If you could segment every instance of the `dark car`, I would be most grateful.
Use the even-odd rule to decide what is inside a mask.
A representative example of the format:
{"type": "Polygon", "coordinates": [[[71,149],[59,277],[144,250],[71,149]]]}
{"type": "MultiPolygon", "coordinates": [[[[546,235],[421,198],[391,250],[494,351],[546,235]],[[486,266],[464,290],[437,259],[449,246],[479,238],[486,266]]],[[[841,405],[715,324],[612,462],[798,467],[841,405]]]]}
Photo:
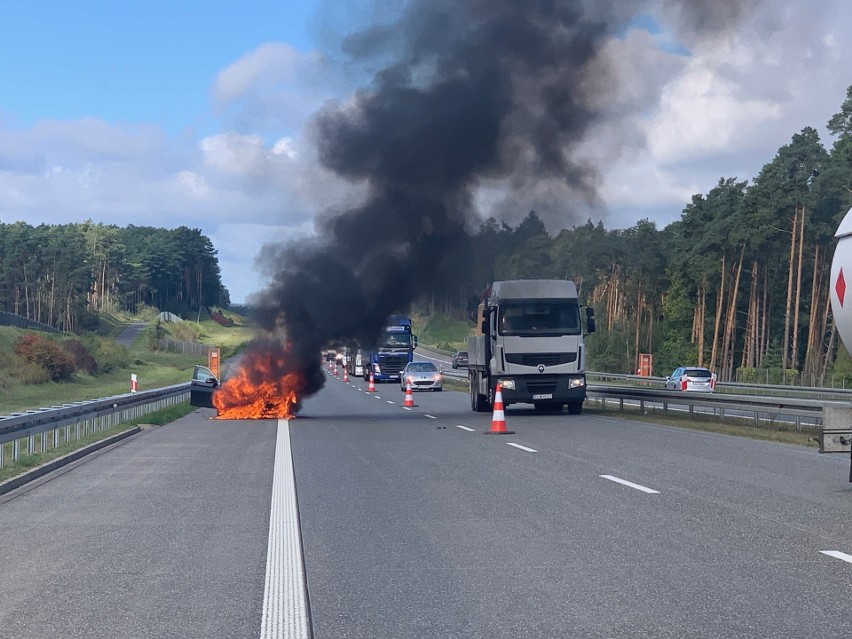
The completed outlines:
{"type": "Polygon", "coordinates": [[[468,351],[457,351],[452,357],[452,369],[463,368],[467,368],[469,361],[468,351]]]}
{"type": "Polygon", "coordinates": [[[440,369],[435,366],[432,362],[422,361],[415,361],[408,364],[402,372],[400,382],[401,390],[406,391],[407,384],[411,384],[412,391],[417,390],[425,390],[442,391],[443,376],[440,369]]]}
{"type": "Polygon", "coordinates": [[[190,405],[199,407],[214,408],[212,400],[213,393],[219,387],[219,381],[210,369],[196,364],[193,374],[190,391],[190,405]]]}

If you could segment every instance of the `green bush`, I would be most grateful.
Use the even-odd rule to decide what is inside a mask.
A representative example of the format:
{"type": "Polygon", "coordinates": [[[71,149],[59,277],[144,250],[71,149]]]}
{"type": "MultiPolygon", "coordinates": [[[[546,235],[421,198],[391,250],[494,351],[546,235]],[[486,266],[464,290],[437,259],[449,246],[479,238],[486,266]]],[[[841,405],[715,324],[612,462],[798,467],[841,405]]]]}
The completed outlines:
{"type": "Polygon", "coordinates": [[[72,358],[76,369],[81,370],[93,376],[97,371],[97,363],[94,357],[85,345],[79,339],[72,339],[62,342],[62,347],[72,358]]]}
{"type": "Polygon", "coordinates": [[[97,373],[108,373],[120,368],[127,368],[129,365],[129,354],[126,348],[123,347],[113,340],[102,338],[98,336],[91,336],[87,341],[89,350],[93,355],[97,364],[97,373]]]}
{"type": "Polygon", "coordinates": [[[141,303],[137,305],[134,317],[141,321],[152,321],[157,318],[160,312],[158,308],[141,303]]]}
{"type": "Polygon", "coordinates": [[[51,376],[48,370],[35,363],[27,362],[23,362],[14,369],[13,374],[17,380],[25,384],[42,384],[51,381],[51,376]]]}
{"type": "Polygon", "coordinates": [[[47,371],[50,380],[56,381],[70,379],[76,370],[73,356],[67,352],[55,341],[43,335],[30,333],[20,336],[14,350],[23,363],[35,365],[47,371]]]}
{"type": "Polygon", "coordinates": [[[791,385],[796,383],[797,372],[793,369],[787,369],[783,376],[781,367],[775,368],[750,368],[742,367],[737,370],[737,381],[741,383],[791,385]]]}
{"type": "Polygon", "coordinates": [[[195,341],[201,335],[201,329],[193,322],[186,321],[175,325],[172,328],[172,335],[175,340],[189,342],[195,341]]]}

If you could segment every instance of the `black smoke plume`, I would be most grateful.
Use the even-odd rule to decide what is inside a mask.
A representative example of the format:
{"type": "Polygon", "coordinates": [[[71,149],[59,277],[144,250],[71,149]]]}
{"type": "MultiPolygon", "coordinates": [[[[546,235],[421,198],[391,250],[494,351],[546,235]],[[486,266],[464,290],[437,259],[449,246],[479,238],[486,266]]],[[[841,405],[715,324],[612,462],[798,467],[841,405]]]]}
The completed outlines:
{"type": "MultiPolygon", "coordinates": [[[[256,304],[258,321],[268,332],[282,330],[291,346],[292,366],[311,372],[310,379],[324,379],[316,373],[321,348],[331,340],[355,340],[367,344],[376,339],[389,314],[407,310],[425,282],[432,282],[448,269],[448,258],[464,249],[468,232],[476,226],[473,190],[484,181],[500,181],[509,185],[535,179],[561,179],[589,201],[595,200],[595,170],[575,160],[571,153],[599,117],[592,105],[601,103],[600,91],[609,90],[605,65],[598,58],[605,40],[623,30],[644,2],[573,2],[550,0],[419,0],[407,3],[396,21],[350,36],[344,46],[355,62],[381,67],[370,84],[351,99],[323,109],[313,119],[313,131],[322,164],[346,180],[366,186],[366,199],[339,212],[320,217],[317,240],[283,247],[266,247],[260,259],[277,266],[270,284],[256,304]]],[[[738,17],[740,2],[698,2],[703,11],[722,3],[737,9],[714,15],[738,17]]],[[[688,2],[679,6],[679,19],[686,21],[688,2]]]]}

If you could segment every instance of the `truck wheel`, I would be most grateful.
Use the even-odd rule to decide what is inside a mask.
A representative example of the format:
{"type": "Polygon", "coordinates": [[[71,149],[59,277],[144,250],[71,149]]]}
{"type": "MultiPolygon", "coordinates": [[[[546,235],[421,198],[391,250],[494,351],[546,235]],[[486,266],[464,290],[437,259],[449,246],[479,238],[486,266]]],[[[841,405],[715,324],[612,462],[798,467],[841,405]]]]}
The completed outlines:
{"type": "Polygon", "coordinates": [[[477,393],[477,376],[472,373],[469,376],[469,386],[471,406],[471,410],[475,412],[486,412],[489,408],[486,397],[477,393]]]}
{"type": "Polygon", "coordinates": [[[582,402],[573,402],[568,404],[568,413],[572,415],[580,415],[582,412],[582,402]]]}

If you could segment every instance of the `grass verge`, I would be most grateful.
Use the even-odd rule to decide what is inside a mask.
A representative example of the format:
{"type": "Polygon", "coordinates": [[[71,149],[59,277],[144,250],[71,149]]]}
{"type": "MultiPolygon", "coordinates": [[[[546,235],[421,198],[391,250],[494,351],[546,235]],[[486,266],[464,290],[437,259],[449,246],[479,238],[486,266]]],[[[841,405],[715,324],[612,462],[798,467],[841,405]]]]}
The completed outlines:
{"type": "MultiPolygon", "coordinates": [[[[134,427],[140,424],[150,424],[161,426],[176,420],[196,410],[187,401],[158,411],[153,412],[141,417],[115,426],[109,429],[92,433],[78,439],[64,441],[54,449],[52,433],[50,432],[40,434],[35,436],[35,447],[38,451],[41,447],[42,436],[46,438],[48,449],[45,453],[39,452],[31,455],[21,454],[16,462],[12,461],[12,446],[10,442],[0,446],[0,454],[4,454],[4,464],[0,471],[0,482],[7,480],[31,469],[134,427]]],[[[25,440],[21,443],[25,448],[25,440]]]]}
{"type": "Polygon", "coordinates": [[[437,316],[431,317],[413,317],[414,331],[420,342],[440,349],[449,351],[466,350],[467,346],[467,337],[472,334],[474,328],[472,322],[437,316]]]}
{"type": "Polygon", "coordinates": [[[584,405],[584,413],[602,416],[617,416],[624,419],[733,436],[811,447],[818,447],[819,428],[802,427],[800,431],[790,430],[793,426],[789,423],[773,422],[765,422],[760,428],[727,422],[719,422],[717,418],[695,414],[690,418],[666,416],[662,410],[646,409],[644,413],[640,413],[638,408],[621,410],[613,409],[604,410],[594,404],[584,405]]]}

